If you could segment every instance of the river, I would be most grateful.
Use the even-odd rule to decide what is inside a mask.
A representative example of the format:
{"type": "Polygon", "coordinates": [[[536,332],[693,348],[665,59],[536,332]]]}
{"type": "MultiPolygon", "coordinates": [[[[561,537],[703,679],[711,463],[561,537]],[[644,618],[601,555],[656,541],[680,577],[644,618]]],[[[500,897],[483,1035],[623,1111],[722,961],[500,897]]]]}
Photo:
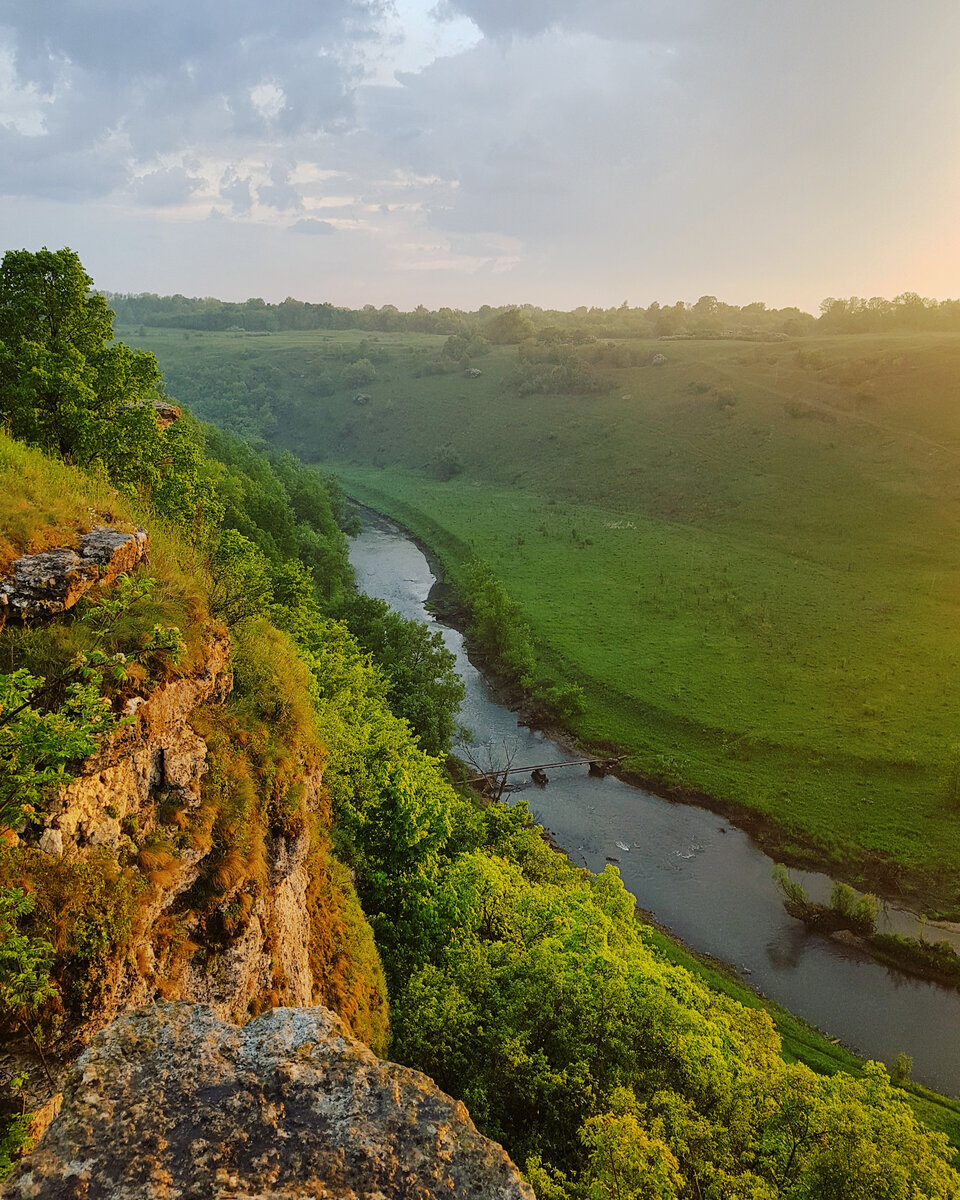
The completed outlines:
{"type": "MultiPolygon", "coordinates": [[[[625,884],[641,906],[685,943],[732,965],[748,984],[866,1057],[892,1064],[901,1050],[913,1059],[913,1079],[950,1096],[960,1092],[960,993],[889,970],[858,950],[811,933],[785,913],[771,877],[773,861],[725,819],[698,807],[669,801],[614,779],[590,776],[585,765],[548,771],[549,783],[540,789],[525,775],[514,775],[533,814],[575,862],[597,872],[614,859],[625,884]]],[[[362,534],[350,542],[350,555],[361,590],[387,601],[397,612],[440,630],[467,688],[459,720],[474,736],[474,754],[486,765],[487,753],[498,763],[511,754],[515,765],[566,762],[578,757],[537,732],[518,724],[516,714],[497,702],[485,680],[467,658],[460,633],[436,622],[423,606],[435,580],[425,555],[403,530],[384,518],[367,516],[362,534]]],[[[885,905],[877,928],[917,936],[917,916],[885,905]]],[[[832,883],[824,874],[791,871],[814,899],[826,899],[832,883]]],[[[926,937],[959,940],[956,931],[927,927],[926,937]]]]}

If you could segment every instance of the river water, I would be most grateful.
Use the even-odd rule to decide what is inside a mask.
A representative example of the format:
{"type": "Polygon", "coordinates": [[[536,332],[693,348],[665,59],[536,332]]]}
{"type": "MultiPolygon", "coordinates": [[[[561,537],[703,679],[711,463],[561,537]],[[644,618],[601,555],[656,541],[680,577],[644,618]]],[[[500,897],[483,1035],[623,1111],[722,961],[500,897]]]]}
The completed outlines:
{"type": "MultiPolygon", "coordinates": [[[[549,784],[540,789],[525,775],[512,775],[536,820],[545,826],[574,861],[598,873],[612,859],[638,903],[687,944],[733,965],[748,984],[863,1055],[891,1065],[901,1050],[913,1058],[913,1079],[947,1094],[960,1095],[960,993],[886,969],[855,948],[812,934],[786,915],[771,877],[773,862],[742,832],[708,810],[672,802],[608,777],[591,777],[585,765],[548,770],[549,784]]],[[[424,553],[400,528],[382,517],[366,517],[363,533],[351,541],[350,554],[360,589],[389,603],[397,611],[439,630],[455,658],[467,692],[459,719],[474,735],[473,755],[483,767],[512,755],[514,765],[566,762],[577,757],[539,733],[518,724],[516,715],[495,700],[485,680],[468,660],[460,633],[436,622],[423,606],[435,579],[424,553]]],[[[887,907],[877,927],[916,936],[919,924],[914,914],[887,907]]],[[[791,871],[814,899],[827,899],[832,882],[824,875],[791,871]]],[[[956,932],[927,926],[926,937],[960,940],[956,932]]]]}

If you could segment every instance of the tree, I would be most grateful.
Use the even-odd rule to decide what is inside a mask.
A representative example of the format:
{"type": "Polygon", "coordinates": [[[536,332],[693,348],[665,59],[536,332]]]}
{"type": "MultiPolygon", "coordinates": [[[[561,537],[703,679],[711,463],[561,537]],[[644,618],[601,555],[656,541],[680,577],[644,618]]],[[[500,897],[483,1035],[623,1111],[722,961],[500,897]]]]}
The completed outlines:
{"type": "Polygon", "coordinates": [[[261,616],[269,610],[274,597],[267,559],[254,543],[235,529],[223,530],[211,557],[212,583],[211,602],[214,613],[223,620],[232,625],[249,618],[261,616]]]}
{"type": "Polygon", "coordinates": [[[535,661],[529,627],[524,623],[520,606],[509,597],[502,583],[496,578],[490,565],[482,560],[475,559],[466,564],[460,583],[460,592],[471,614],[469,634],[483,653],[489,657],[494,667],[521,684],[530,679],[535,668],[535,661]]]}
{"type": "Polygon", "coordinates": [[[432,757],[448,754],[456,726],[456,716],[465,694],[464,686],[456,671],[456,657],[446,648],[441,634],[418,621],[405,619],[380,600],[365,596],[356,596],[346,611],[347,624],[362,648],[370,653],[388,679],[387,699],[393,712],[408,722],[419,740],[421,748],[432,757]]]}
{"type": "Polygon", "coordinates": [[[376,369],[369,358],[362,357],[343,368],[340,375],[340,380],[343,385],[349,387],[363,386],[372,382],[376,379],[377,375],[376,369]]]}
{"type": "Polygon", "coordinates": [[[160,394],[160,373],[154,356],[112,342],[112,314],[104,298],[92,291],[92,282],[73,250],[48,251],[8,251],[0,266],[0,412],[16,437],[85,466],[102,460],[114,482],[134,488],[158,483],[163,438],[152,403],[160,394]]]}
{"type": "Polygon", "coordinates": [[[517,344],[534,335],[535,330],[533,324],[519,309],[511,308],[501,312],[485,324],[482,331],[484,336],[488,342],[499,345],[506,344],[517,344]]]}
{"type": "Polygon", "coordinates": [[[22,1028],[33,1042],[49,1081],[53,1083],[42,1049],[43,1032],[38,1018],[44,1005],[59,994],[50,977],[54,955],[53,945],[43,939],[31,939],[18,929],[17,922],[31,913],[35,903],[34,897],[25,894],[22,889],[0,888],[0,1019],[15,1031],[22,1028]]]}

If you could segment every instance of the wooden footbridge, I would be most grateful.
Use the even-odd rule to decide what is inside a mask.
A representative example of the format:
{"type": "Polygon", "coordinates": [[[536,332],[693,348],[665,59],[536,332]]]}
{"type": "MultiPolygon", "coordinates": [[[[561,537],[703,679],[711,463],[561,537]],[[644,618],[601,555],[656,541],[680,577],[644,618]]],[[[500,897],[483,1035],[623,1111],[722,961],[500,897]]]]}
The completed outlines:
{"type": "Polygon", "coordinates": [[[511,774],[531,774],[535,771],[543,772],[548,769],[556,769],[575,766],[586,765],[604,770],[610,770],[626,756],[622,755],[614,757],[605,756],[541,763],[517,767],[509,766],[502,769],[494,768],[463,781],[467,784],[487,782],[493,780],[500,780],[511,774]]]}

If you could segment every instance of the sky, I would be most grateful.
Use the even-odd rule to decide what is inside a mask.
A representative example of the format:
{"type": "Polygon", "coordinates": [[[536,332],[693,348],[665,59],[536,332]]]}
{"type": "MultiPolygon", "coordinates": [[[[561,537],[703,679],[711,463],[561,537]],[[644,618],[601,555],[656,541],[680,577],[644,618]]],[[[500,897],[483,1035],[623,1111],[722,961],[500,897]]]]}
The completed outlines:
{"type": "Polygon", "coordinates": [[[960,296],[960,2],[954,0],[331,0],[0,0],[0,249],[72,246],[99,287],[113,291],[363,304],[465,308],[523,302],[557,308],[668,303],[711,295],[730,303],[816,309],[825,296],[960,296]]]}

